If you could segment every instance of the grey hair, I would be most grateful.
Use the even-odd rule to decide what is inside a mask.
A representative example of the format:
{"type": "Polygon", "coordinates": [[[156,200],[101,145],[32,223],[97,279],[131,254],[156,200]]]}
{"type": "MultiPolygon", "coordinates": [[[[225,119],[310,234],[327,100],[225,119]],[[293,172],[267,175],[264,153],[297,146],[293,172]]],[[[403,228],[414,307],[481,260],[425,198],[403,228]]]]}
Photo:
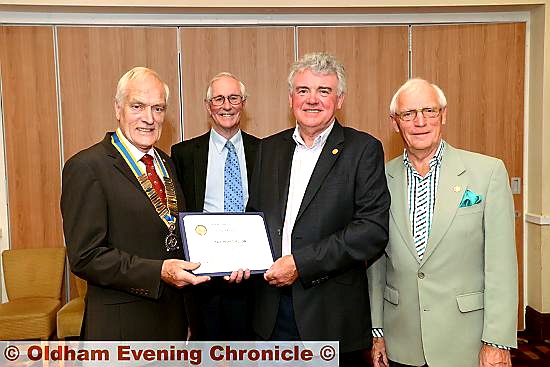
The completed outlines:
{"type": "Polygon", "coordinates": [[[391,116],[397,114],[397,100],[399,96],[402,92],[410,90],[416,88],[420,84],[427,84],[431,86],[435,91],[437,95],[439,107],[443,109],[447,106],[447,101],[444,93],[436,84],[428,82],[429,81],[419,78],[410,79],[406,82],[396,91],[391,100],[389,108],[391,116]]]}
{"type": "Polygon", "coordinates": [[[211,79],[208,85],[206,93],[206,97],[205,100],[208,101],[213,97],[212,94],[212,87],[213,83],[220,79],[224,77],[228,77],[233,79],[237,81],[239,84],[241,97],[242,96],[244,100],[248,97],[245,85],[239,80],[237,76],[229,72],[220,72],[211,79]]]}
{"type": "Polygon", "coordinates": [[[152,76],[162,83],[164,87],[165,93],[165,103],[168,103],[169,92],[169,88],[167,84],[162,80],[157,72],[151,69],[144,67],[134,67],[128,71],[122,76],[118,82],[115,97],[115,101],[119,104],[127,97],[128,91],[127,85],[130,81],[135,80],[143,80],[148,76],[152,76]]]}
{"type": "Polygon", "coordinates": [[[326,75],[336,75],[338,80],[337,93],[338,96],[342,96],[346,90],[346,81],[345,72],[343,64],[336,59],[333,55],[322,52],[318,52],[314,53],[308,53],[292,65],[288,78],[288,83],[289,93],[293,93],[295,87],[294,82],[295,75],[306,70],[309,70],[317,74],[326,75]]]}

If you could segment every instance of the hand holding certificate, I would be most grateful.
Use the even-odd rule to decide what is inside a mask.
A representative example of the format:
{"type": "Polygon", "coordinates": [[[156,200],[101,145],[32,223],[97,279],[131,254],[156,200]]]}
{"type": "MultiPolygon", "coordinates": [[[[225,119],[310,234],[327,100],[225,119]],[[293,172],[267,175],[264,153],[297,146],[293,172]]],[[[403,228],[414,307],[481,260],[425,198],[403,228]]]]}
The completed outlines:
{"type": "Polygon", "coordinates": [[[227,275],[238,269],[250,269],[252,273],[261,273],[268,269],[273,263],[273,258],[264,219],[261,213],[179,213],[179,221],[186,259],[193,262],[198,262],[202,264],[193,274],[212,275],[216,276],[227,275]]]}

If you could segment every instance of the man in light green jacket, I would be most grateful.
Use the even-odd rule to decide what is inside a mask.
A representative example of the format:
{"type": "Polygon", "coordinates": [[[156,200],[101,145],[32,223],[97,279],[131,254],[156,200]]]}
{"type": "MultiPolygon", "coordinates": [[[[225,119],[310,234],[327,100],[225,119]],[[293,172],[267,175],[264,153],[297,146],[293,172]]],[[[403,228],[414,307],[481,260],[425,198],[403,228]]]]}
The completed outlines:
{"type": "Polygon", "coordinates": [[[467,367],[511,366],[510,347],[516,347],[517,299],[517,265],[514,234],[514,208],[506,170],[502,160],[454,148],[442,139],[442,130],[447,118],[446,97],[437,86],[421,79],[411,79],[398,90],[391,101],[390,110],[394,130],[400,133],[405,145],[405,153],[386,164],[386,174],[391,196],[389,243],[384,253],[368,270],[373,332],[372,360],[375,367],[390,366],[467,367]]]}

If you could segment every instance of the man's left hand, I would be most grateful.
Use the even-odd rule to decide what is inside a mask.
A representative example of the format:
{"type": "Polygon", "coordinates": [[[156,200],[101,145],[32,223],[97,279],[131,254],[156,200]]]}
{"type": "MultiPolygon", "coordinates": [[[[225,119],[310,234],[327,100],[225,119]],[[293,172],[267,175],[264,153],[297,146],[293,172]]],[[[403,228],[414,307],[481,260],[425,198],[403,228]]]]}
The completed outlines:
{"type": "Polygon", "coordinates": [[[264,278],[270,285],[279,287],[292,285],[298,277],[297,269],[292,255],[285,255],[275,261],[270,268],[264,274],[264,278]]]}
{"type": "Polygon", "coordinates": [[[509,350],[501,349],[491,346],[483,344],[481,350],[479,354],[479,363],[480,367],[512,367],[511,355],[509,350]]]}

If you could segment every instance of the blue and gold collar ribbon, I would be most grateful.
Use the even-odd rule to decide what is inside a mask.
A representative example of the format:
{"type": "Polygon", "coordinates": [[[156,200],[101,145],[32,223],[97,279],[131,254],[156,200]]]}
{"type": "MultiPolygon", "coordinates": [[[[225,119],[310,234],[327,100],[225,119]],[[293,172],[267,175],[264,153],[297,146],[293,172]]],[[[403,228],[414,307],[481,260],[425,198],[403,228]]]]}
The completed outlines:
{"type": "Polygon", "coordinates": [[[118,130],[111,137],[111,142],[126,162],[149,198],[159,216],[169,229],[169,233],[166,239],[165,244],[168,251],[177,249],[177,239],[174,233],[175,227],[177,208],[177,200],[175,192],[175,187],[172,180],[169,176],[165,166],[157,151],[153,149],[157,164],[163,176],[167,200],[166,206],[154,189],[146,174],[142,172],[135,158],[123,141],[118,135],[118,130]]]}

